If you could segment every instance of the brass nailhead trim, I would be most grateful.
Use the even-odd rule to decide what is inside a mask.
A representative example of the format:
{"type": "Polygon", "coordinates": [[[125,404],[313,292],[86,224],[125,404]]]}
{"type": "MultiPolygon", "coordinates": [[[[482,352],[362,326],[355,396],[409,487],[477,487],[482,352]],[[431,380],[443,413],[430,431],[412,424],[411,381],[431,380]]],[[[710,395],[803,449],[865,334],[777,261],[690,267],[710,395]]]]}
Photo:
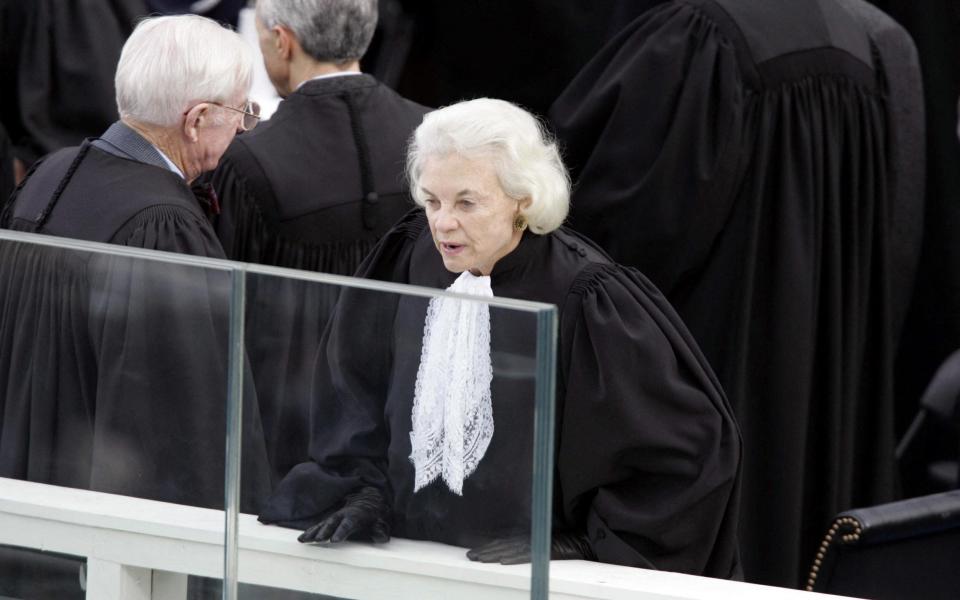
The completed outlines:
{"type": "Polygon", "coordinates": [[[819,571],[831,543],[841,528],[849,528],[853,530],[849,533],[843,534],[840,538],[842,542],[847,544],[858,541],[862,533],[862,526],[859,521],[851,517],[842,517],[835,520],[826,534],[818,549],[805,589],[807,591],[813,591],[819,571]]]}

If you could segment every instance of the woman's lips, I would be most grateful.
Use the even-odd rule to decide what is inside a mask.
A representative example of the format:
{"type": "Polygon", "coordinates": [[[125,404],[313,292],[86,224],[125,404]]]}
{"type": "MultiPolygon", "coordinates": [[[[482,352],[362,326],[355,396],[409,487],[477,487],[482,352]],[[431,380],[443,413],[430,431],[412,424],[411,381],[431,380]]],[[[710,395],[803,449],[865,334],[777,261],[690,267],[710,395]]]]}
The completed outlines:
{"type": "Polygon", "coordinates": [[[462,252],[465,247],[465,245],[446,242],[440,242],[439,246],[442,253],[449,256],[454,256],[462,252]]]}

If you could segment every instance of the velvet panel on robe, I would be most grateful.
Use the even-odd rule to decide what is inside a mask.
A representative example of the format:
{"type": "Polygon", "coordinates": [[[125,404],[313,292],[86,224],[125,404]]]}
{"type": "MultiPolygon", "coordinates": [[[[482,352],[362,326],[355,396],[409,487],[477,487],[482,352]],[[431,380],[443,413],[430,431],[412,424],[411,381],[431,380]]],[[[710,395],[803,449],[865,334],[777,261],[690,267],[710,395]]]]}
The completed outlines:
{"type": "MultiPolygon", "coordinates": [[[[491,275],[494,295],[556,304],[559,312],[554,530],[585,533],[600,561],[723,577],[738,575],[737,535],[740,435],[720,385],[682,323],[658,291],[638,272],[616,266],[590,242],[564,229],[545,237],[526,233],[519,247],[496,264],[491,275]]],[[[394,535],[471,546],[500,537],[529,533],[534,389],[535,324],[531,314],[491,308],[492,403],[495,426],[491,444],[475,472],[464,481],[462,497],[450,492],[439,479],[415,493],[410,436],[413,393],[421,352],[427,298],[345,289],[319,351],[312,420],[311,461],[295,467],[281,483],[261,514],[261,521],[296,527],[308,526],[339,505],[345,493],[364,485],[376,485],[392,499],[394,535]]],[[[458,276],[444,269],[421,210],[415,210],[387,234],[358,272],[362,277],[444,289],[458,276]]]]}
{"type": "Polygon", "coordinates": [[[616,261],[642,269],[673,303],[719,375],[743,430],[745,449],[742,536],[746,575],[750,581],[795,586],[810,567],[818,539],[839,510],[886,501],[894,494],[892,361],[919,246],[922,198],[915,185],[923,170],[923,151],[907,153],[922,137],[922,110],[913,45],[900,27],[861,2],[775,0],[761,3],[692,0],[667,2],[637,19],[590,62],[551,108],[551,118],[575,177],[570,224],[606,249],[616,261]]]}
{"type": "MultiPolygon", "coordinates": [[[[217,191],[222,211],[215,226],[229,259],[351,276],[381,235],[413,206],[403,178],[404,154],[407,140],[427,109],[403,98],[369,75],[348,75],[308,81],[281,102],[275,115],[253,130],[237,137],[209,179],[217,191]]],[[[308,456],[309,393],[316,348],[337,297],[338,288],[272,276],[254,275],[248,279],[247,346],[260,399],[271,462],[278,478],[308,456]]]]}

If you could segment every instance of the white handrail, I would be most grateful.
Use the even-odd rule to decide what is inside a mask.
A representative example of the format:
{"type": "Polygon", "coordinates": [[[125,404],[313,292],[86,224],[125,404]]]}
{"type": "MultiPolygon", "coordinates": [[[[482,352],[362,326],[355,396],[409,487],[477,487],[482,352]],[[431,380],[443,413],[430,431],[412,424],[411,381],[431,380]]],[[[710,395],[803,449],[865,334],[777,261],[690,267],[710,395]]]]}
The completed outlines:
{"type": "MultiPolygon", "coordinates": [[[[0,544],[26,547],[88,558],[87,597],[99,600],[171,600],[184,597],[186,574],[222,578],[224,513],[218,511],[0,478],[0,544]]],[[[239,578],[240,582],[353,598],[392,600],[399,598],[475,600],[529,599],[530,566],[505,566],[474,563],[465,558],[464,549],[435,543],[396,539],[382,545],[347,543],[332,548],[298,544],[296,531],[259,524],[251,514],[239,516],[239,578]]],[[[744,600],[812,600],[826,595],[770,587],[580,561],[556,561],[551,565],[550,598],[560,600],[711,600],[723,597],[744,600]]]]}

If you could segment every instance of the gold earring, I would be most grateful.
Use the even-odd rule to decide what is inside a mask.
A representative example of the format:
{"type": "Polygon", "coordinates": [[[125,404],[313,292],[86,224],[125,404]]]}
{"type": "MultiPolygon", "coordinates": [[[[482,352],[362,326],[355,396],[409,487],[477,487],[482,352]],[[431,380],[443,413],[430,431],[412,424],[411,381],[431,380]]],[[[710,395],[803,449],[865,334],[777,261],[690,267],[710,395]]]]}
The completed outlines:
{"type": "Polygon", "coordinates": [[[514,230],[518,232],[522,232],[527,229],[528,225],[526,218],[522,214],[518,214],[515,218],[513,222],[513,226],[514,230]]]}

